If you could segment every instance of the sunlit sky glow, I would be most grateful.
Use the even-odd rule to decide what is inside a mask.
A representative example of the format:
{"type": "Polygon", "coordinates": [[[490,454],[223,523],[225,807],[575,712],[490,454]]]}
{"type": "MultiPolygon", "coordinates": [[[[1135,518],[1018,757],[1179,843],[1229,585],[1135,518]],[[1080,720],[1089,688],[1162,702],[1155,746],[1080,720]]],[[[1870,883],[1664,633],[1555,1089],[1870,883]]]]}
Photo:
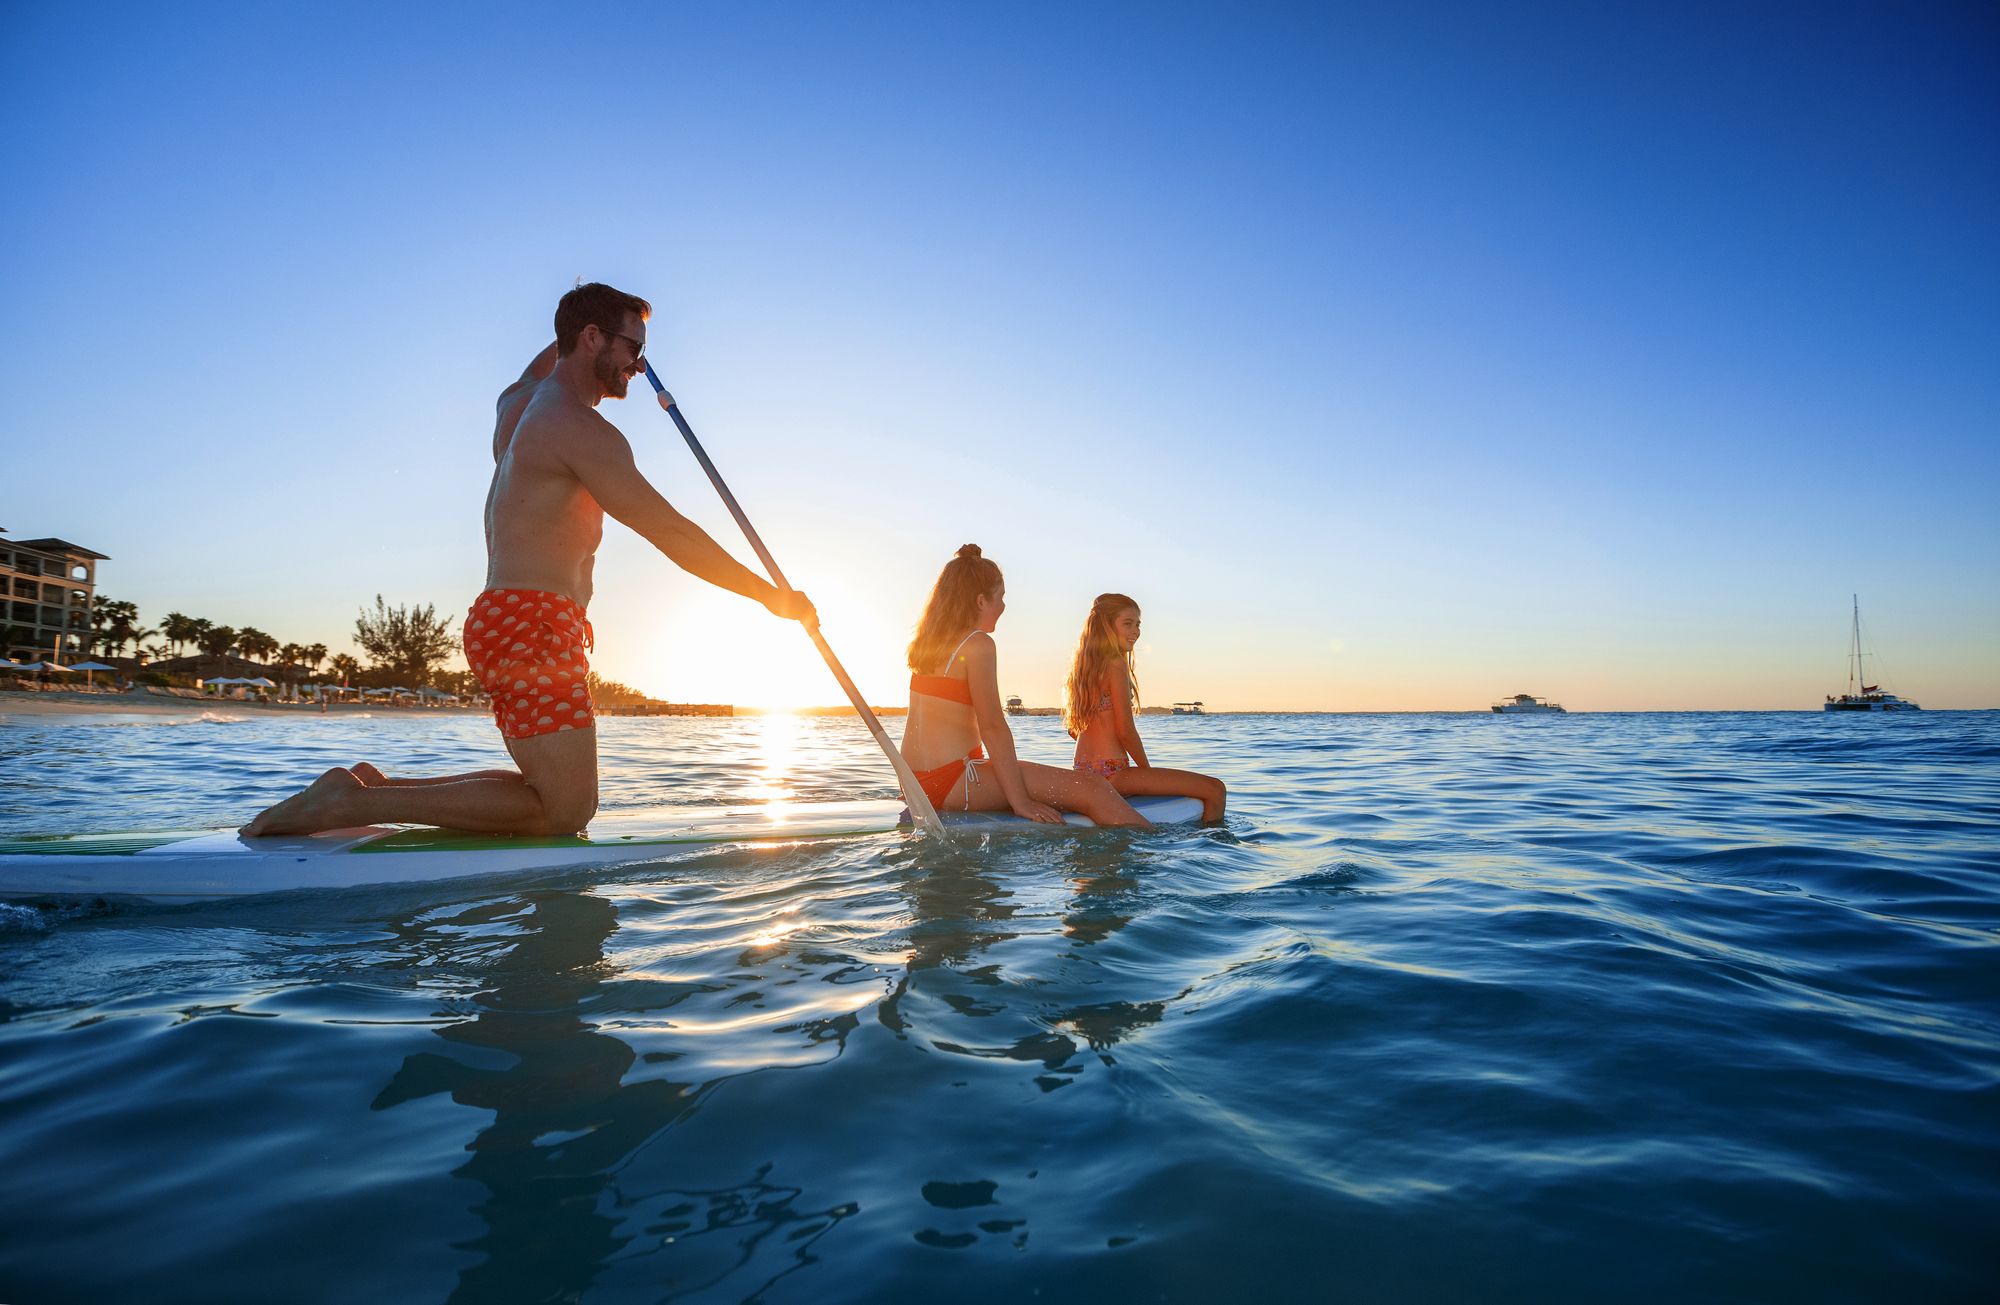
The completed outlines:
{"type": "MultiPolygon", "coordinates": [[[[871,700],[903,701],[902,647],[935,571],[963,541],[981,542],[1009,575],[1001,689],[1052,705],[1090,597],[1117,588],[1145,604],[1140,676],[1148,703],[1200,697],[1216,709],[1468,709],[1521,690],[1587,709],[1810,707],[1844,685],[1849,593],[1859,591],[1885,683],[1929,707],[2000,706],[2000,150],[2000,27],[1990,6],[1674,5],[1635,6],[717,5],[575,13],[545,6],[274,7],[11,6],[0,40],[5,163],[0,324],[11,366],[0,521],[17,539],[56,534],[106,553],[105,594],[341,649],[373,594],[460,613],[485,574],[480,532],[493,396],[549,338],[554,299],[581,275],[652,298],[651,350],[697,431],[871,700]]],[[[674,700],[831,704],[840,694],[801,634],[685,576],[615,525],[598,566],[598,669],[674,700]]],[[[674,503],[750,557],[664,416],[641,394],[603,408],[674,503]]]]}

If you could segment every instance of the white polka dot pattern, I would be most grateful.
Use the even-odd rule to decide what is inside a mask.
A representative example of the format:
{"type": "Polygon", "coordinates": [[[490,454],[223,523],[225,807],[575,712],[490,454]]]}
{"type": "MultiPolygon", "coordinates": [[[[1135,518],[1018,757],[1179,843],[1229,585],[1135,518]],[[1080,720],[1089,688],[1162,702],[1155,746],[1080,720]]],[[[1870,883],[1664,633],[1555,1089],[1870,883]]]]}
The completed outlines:
{"type": "Polygon", "coordinates": [[[473,603],[463,627],[467,662],[493,701],[496,723],[504,736],[513,739],[594,727],[594,709],[585,683],[589,668],[586,651],[593,644],[591,628],[582,608],[567,596],[535,590],[486,590],[473,603]]]}

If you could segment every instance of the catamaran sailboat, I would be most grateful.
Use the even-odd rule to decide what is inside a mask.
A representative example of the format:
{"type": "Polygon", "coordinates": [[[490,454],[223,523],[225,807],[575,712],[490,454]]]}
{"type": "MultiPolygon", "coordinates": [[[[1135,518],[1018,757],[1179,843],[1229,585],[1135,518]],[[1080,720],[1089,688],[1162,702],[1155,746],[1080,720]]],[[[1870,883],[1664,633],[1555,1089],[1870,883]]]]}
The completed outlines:
{"type": "Polygon", "coordinates": [[[1823,711],[1921,711],[1920,705],[1882,690],[1880,686],[1866,683],[1862,665],[1864,654],[1861,649],[1858,609],[1858,595],[1854,595],[1848,690],[1839,696],[1827,695],[1823,705],[1823,711]]]}

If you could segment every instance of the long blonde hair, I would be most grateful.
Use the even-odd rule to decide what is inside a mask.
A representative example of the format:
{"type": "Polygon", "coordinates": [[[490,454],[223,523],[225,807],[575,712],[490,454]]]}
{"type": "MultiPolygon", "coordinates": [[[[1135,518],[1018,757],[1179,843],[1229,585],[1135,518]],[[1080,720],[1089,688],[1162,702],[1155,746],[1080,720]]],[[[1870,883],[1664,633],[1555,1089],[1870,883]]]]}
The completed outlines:
{"type": "Polygon", "coordinates": [[[937,663],[978,623],[977,599],[980,595],[995,596],[1002,587],[1003,577],[997,564],[983,557],[979,545],[969,544],[960,547],[955,558],[946,564],[932,590],[907,651],[908,667],[917,674],[941,673],[937,663]]]}
{"type": "Polygon", "coordinates": [[[1133,655],[1124,649],[1113,624],[1125,609],[1138,610],[1138,603],[1121,593],[1103,593],[1094,600],[1080,637],[1067,683],[1063,722],[1071,738],[1079,737],[1096,709],[1111,667],[1122,661],[1134,711],[1139,707],[1139,696],[1133,655]]]}

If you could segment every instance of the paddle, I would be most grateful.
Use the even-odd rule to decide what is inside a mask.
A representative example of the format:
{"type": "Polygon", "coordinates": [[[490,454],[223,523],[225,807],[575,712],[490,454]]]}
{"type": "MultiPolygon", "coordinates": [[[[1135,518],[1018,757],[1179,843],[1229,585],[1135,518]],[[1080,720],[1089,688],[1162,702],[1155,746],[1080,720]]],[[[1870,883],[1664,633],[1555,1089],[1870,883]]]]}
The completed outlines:
{"type": "MultiPolygon", "coordinates": [[[[906,804],[926,833],[944,837],[944,827],[909,766],[839,662],[816,623],[805,627],[829,668],[896,771],[906,804]]],[[[772,582],[783,591],[792,591],[789,583],[722,478],[649,362],[644,367],[660,404],[678,428],[685,441],[762,562],[772,582]]]]}

